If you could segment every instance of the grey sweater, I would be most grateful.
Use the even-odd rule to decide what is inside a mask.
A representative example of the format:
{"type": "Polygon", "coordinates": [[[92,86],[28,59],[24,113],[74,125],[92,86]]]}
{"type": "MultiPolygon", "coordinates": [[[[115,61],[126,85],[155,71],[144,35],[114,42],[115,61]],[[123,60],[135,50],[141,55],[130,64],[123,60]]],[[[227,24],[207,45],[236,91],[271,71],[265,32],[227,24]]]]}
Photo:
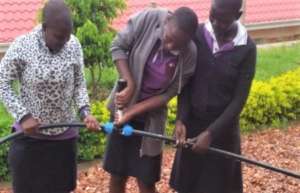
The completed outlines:
{"type": "MultiPolygon", "coordinates": [[[[164,24],[169,12],[168,10],[159,8],[150,8],[138,13],[130,18],[126,27],[118,33],[113,42],[111,48],[113,60],[125,59],[128,60],[130,70],[136,85],[136,88],[132,98],[129,103],[129,107],[137,102],[140,92],[144,69],[147,60],[156,42],[162,37],[164,24]]],[[[180,93],[181,89],[192,75],[194,73],[196,61],[196,47],[192,41],[179,55],[178,63],[172,80],[166,89],[160,91],[160,96],[161,95],[170,99],[180,93]]],[[[166,105],[146,113],[145,131],[161,134],[164,133],[167,116],[167,109],[166,105]]],[[[143,138],[141,146],[141,155],[155,156],[161,153],[162,147],[162,142],[160,141],[148,138],[143,138]]],[[[115,109],[113,100],[116,90],[116,86],[110,94],[108,106],[112,113],[115,109]]]]}

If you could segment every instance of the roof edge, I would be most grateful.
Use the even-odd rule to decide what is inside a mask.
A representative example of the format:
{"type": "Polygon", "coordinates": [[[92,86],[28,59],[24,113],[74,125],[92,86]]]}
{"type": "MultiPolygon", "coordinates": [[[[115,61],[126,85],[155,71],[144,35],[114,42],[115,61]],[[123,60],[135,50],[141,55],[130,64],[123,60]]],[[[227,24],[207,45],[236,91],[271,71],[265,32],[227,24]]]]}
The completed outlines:
{"type": "MultiPolygon", "coordinates": [[[[265,22],[259,23],[245,24],[245,27],[246,25],[248,31],[263,30],[269,29],[280,28],[289,27],[300,26],[300,19],[295,19],[293,20],[276,21],[274,22],[265,22]]],[[[0,53],[5,53],[9,47],[10,46],[10,42],[6,43],[0,43],[0,53]]]]}
{"type": "Polygon", "coordinates": [[[287,20],[279,21],[269,22],[255,23],[249,24],[245,24],[247,28],[247,30],[251,31],[260,30],[270,29],[279,28],[289,27],[300,26],[300,19],[296,19],[292,20],[287,20]]]}
{"type": "Polygon", "coordinates": [[[5,53],[9,47],[10,43],[0,43],[0,53],[5,53]]]}

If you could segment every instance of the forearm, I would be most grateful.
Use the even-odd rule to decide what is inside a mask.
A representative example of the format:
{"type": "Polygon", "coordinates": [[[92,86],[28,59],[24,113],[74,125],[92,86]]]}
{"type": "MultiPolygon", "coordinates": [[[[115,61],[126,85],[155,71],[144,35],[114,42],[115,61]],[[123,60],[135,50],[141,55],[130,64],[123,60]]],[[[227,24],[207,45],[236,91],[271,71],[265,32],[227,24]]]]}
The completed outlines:
{"type": "Polygon", "coordinates": [[[17,121],[20,121],[26,114],[30,113],[26,108],[22,102],[20,98],[14,90],[12,86],[13,81],[18,80],[19,80],[20,75],[22,74],[25,63],[22,59],[19,54],[25,51],[22,50],[23,46],[22,43],[18,42],[13,42],[9,49],[7,51],[0,63],[0,101],[5,105],[7,109],[17,121]]]}
{"type": "Polygon", "coordinates": [[[7,109],[12,115],[16,120],[16,121],[20,121],[24,116],[30,113],[24,106],[19,99],[19,98],[13,90],[12,86],[7,82],[2,79],[0,81],[0,98],[3,103],[6,107],[7,109]]]}
{"type": "Polygon", "coordinates": [[[231,124],[234,120],[238,119],[239,115],[241,112],[247,100],[249,93],[251,87],[252,79],[242,79],[244,80],[240,80],[240,82],[236,89],[235,93],[232,100],[223,112],[208,128],[211,132],[213,136],[218,136],[220,132],[222,134],[224,129],[228,129],[227,125],[231,124]]]}
{"type": "Polygon", "coordinates": [[[90,106],[88,93],[87,89],[85,85],[85,81],[84,83],[82,83],[76,87],[75,88],[74,97],[73,95],[73,100],[74,100],[76,105],[79,110],[83,108],[83,107],[90,106]]]}
{"type": "Polygon", "coordinates": [[[145,100],[134,105],[128,108],[127,112],[130,118],[132,118],[136,117],[136,116],[150,111],[163,106],[167,104],[167,102],[168,102],[164,96],[160,95],[158,95],[145,100]]]}
{"type": "Polygon", "coordinates": [[[224,129],[226,129],[226,126],[229,124],[238,117],[243,107],[247,97],[246,96],[243,100],[242,98],[237,99],[233,99],[232,101],[218,118],[209,126],[209,130],[213,133],[219,133],[224,129]]]}
{"type": "Polygon", "coordinates": [[[219,118],[210,125],[209,128],[214,136],[216,136],[223,132],[224,128],[225,130],[227,125],[231,123],[235,120],[239,118],[239,114],[240,114],[247,100],[255,73],[256,57],[256,48],[254,45],[253,47],[249,49],[249,53],[247,54],[245,59],[240,68],[239,76],[233,97],[231,101],[227,107],[223,112],[219,118]]]}
{"type": "Polygon", "coordinates": [[[75,49],[77,49],[78,57],[77,59],[78,63],[79,64],[75,65],[74,72],[74,82],[73,99],[76,105],[79,110],[84,107],[90,105],[89,103],[89,99],[88,92],[84,75],[84,63],[83,52],[80,44],[78,40],[77,48],[76,46],[75,49]]]}
{"type": "Polygon", "coordinates": [[[73,99],[78,109],[81,110],[82,108],[88,106],[86,107],[90,106],[88,93],[87,89],[85,85],[85,81],[82,81],[84,82],[77,84],[79,85],[75,85],[74,96],[73,94],[73,99]]]}

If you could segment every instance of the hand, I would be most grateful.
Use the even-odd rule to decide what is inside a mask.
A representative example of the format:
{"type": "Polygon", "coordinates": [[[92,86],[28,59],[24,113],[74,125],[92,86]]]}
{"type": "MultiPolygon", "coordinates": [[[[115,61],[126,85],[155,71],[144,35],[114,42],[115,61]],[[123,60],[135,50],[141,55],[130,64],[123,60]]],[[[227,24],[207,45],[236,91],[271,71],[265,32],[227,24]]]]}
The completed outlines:
{"type": "Polygon", "coordinates": [[[97,120],[94,116],[90,115],[88,115],[84,118],[84,122],[88,130],[95,132],[100,131],[101,131],[100,125],[99,124],[97,120]]]}
{"type": "Polygon", "coordinates": [[[21,123],[20,123],[23,130],[25,134],[29,135],[32,134],[36,133],[37,129],[41,126],[40,120],[33,117],[31,116],[33,115],[29,115],[28,117],[21,121],[21,123]]]}
{"type": "Polygon", "coordinates": [[[179,147],[183,147],[186,142],[186,129],[185,125],[181,122],[183,121],[177,120],[175,125],[175,129],[174,133],[175,131],[176,146],[179,147]]]}
{"type": "Polygon", "coordinates": [[[128,86],[122,91],[118,93],[116,93],[115,98],[115,103],[117,107],[118,108],[122,108],[128,104],[133,95],[134,91],[134,89],[135,89],[133,84],[128,84],[128,86]]]}
{"type": "Polygon", "coordinates": [[[128,111],[124,111],[123,109],[122,113],[116,112],[114,118],[114,124],[116,127],[120,127],[131,120],[132,117],[130,115],[128,111]]]}
{"type": "Polygon", "coordinates": [[[210,131],[207,130],[199,134],[196,138],[190,139],[186,142],[191,143],[193,143],[192,150],[197,153],[205,153],[208,149],[211,143],[211,135],[210,131]]]}

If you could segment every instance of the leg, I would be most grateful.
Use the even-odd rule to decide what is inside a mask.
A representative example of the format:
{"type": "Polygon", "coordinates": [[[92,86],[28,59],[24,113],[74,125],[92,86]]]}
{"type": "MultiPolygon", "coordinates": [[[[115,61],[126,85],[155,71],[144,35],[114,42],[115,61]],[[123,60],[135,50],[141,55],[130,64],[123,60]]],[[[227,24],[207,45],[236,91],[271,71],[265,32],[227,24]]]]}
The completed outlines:
{"type": "Polygon", "coordinates": [[[137,181],[140,193],[157,193],[155,185],[156,184],[148,185],[144,183],[140,180],[137,179],[137,181]]]}
{"type": "Polygon", "coordinates": [[[128,177],[124,177],[115,175],[111,175],[110,180],[109,189],[109,193],[125,193],[125,188],[126,182],[128,177]]]}

